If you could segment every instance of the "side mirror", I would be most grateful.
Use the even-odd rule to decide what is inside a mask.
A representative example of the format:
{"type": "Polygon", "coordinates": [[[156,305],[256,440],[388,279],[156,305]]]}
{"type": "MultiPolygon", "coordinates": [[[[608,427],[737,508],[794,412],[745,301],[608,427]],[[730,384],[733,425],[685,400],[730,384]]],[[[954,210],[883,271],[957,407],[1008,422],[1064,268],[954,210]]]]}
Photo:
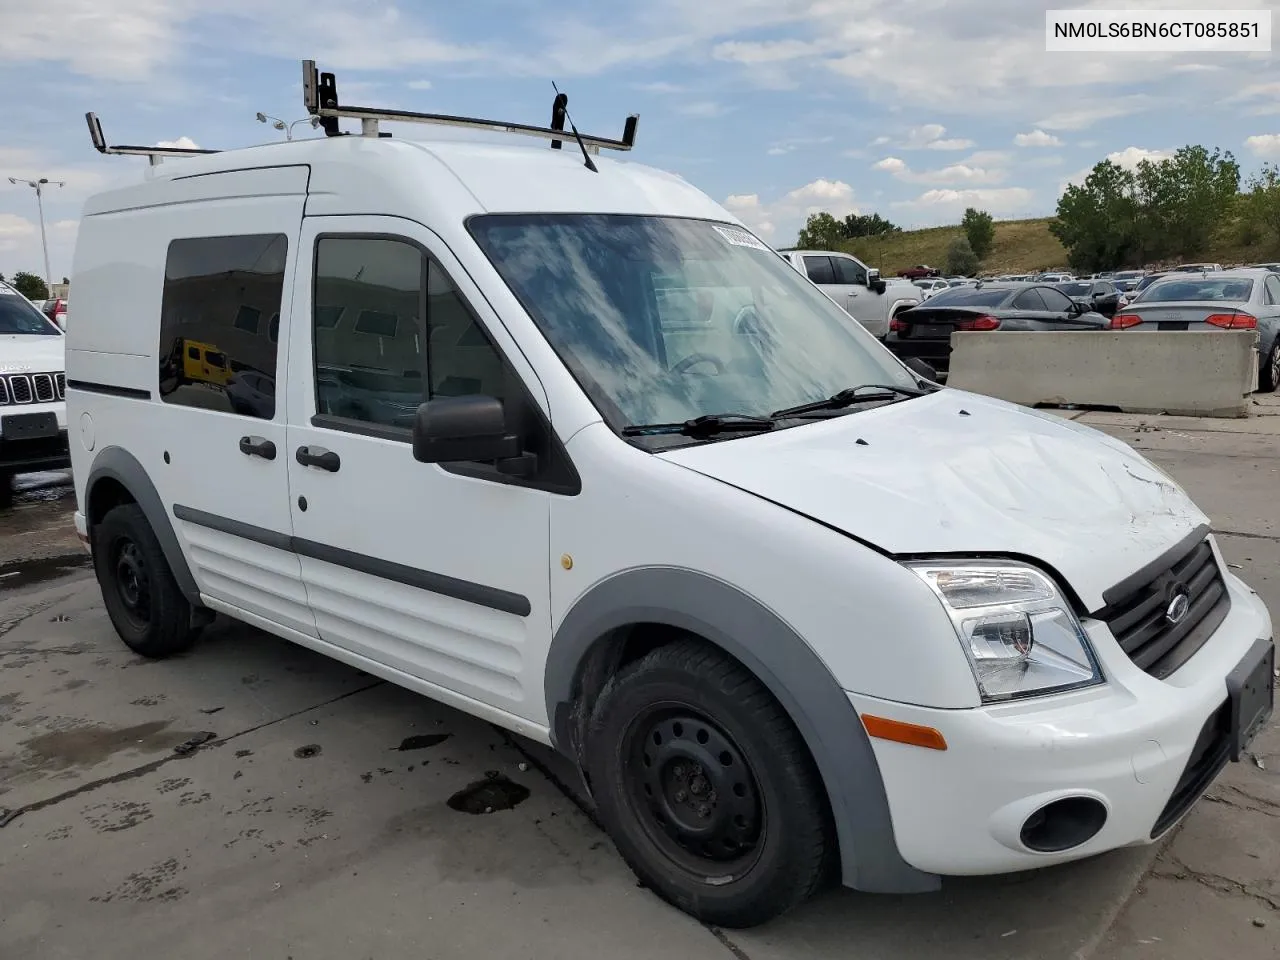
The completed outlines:
{"type": "Polygon", "coordinates": [[[867,273],[867,287],[878,294],[884,294],[887,288],[887,282],[882,278],[880,270],[873,268],[868,268],[867,273]]]}
{"type": "Polygon", "coordinates": [[[922,359],[917,357],[909,357],[902,361],[905,366],[914,373],[928,381],[937,382],[937,372],[934,367],[922,359]]]}
{"type": "Polygon", "coordinates": [[[519,438],[506,432],[504,408],[500,400],[487,396],[466,396],[434,399],[421,404],[416,412],[412,434],[413,456],[422,463],[497,462],[519,458],[522,452],[519,438]]]}

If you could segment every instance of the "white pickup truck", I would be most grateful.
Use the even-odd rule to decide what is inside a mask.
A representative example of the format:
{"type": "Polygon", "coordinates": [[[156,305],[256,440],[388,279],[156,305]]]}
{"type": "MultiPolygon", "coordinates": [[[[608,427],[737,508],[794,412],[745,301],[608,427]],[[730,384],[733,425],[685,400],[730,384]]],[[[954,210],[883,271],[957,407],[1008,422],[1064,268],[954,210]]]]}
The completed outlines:
{"type": "Polygon", "coordinates": [[[888,335],[891,320],[898,312],[918,305],[922,300],[921,291],[908,281],[896,278],[886,281],[875,268],[870,268],[852,255],[832,251],[786,249],[777,252],[795,268],[804,274],[872,334],[882,341],[888,335]]]}

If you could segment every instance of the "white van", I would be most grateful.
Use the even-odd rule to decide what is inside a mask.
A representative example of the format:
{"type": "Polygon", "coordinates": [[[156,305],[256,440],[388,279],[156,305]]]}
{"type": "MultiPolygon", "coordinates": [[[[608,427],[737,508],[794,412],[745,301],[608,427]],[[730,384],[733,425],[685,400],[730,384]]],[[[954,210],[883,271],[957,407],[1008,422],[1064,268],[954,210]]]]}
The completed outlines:
{"type": "Polygon", "coordinates": [[[65,340],[61,330],[27,299],[7,283],[0,281],[0,506],[7,506],[12,496],[12,477],[17,474],[45,470],[64,469],[70,466],[66,427],[64,356],[65,340]]]}
{"type": "Polygon", "coordinates": [[[710,924],[758,924],[804,900],[833,869],[847,887],[876,892],[932,891],[944,875],[1000,873],[1055,864],[1164,836],[1270,716],[1274,650],[1268,610],[1223,562],[1204,515],[1166,475],[1119,441],[1043,413],[933,385],[914,374],[721,207],[676,176],[587,152],[628,143],[540,130],[564,148],[381,138],[368,111],[342,110],[334,92],[310,107],[327,121],[360,116],[366,135],[329,136],[162,163],[148,181],[90,199],[74,256],[79,320],[67,334],[78,530],[91,546],[107,611],[124,642],[147,657],[184,651],[214,612],[254,625],[558,749],[580,766],[612,840],[648,888],[710,924]]]}

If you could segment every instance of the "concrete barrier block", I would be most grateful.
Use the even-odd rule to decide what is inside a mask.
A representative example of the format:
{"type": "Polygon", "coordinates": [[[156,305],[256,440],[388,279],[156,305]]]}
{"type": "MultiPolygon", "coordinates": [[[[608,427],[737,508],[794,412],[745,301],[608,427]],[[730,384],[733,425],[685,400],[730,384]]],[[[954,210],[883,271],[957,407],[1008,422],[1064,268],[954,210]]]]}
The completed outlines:
{"type": "Polygon", "coordinates": [[[1249,396],[1256,388],[1258,359],[1256,330],[1209,332],[958,332],[953,334],[948,386],[1031,406],[1093,406],[1117,408],[1126,413],[1163,414],[1204,417],[1245,417],[1249,411],[1249,396]]]}

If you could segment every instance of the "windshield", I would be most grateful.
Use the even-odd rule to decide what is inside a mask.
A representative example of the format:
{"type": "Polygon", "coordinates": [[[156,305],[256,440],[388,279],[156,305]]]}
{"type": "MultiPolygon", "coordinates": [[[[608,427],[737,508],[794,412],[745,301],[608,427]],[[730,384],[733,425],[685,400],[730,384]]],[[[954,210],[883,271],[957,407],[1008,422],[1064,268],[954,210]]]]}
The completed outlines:
{"type": "Polygon", "coordinates": [[[1206,278],[1193,279],[1171,279],[1152,286],[1143,294],[1142,303],[1199,301],[1247,302],[1252,294],[1253,280],[1245,278],[1206,278]]]}
{"type": "Polygon", "coordinates": [[[929,300],[929,307],[951,306],[962,307],[974,306],[981,307],[994,307],[1003,302],[1009,295],[1009,288],[995,288],[957,287],[941,291],[929,300]]]}
{"type": "Polygon", "coordinates": [[[1069,296],[1076,297],[1087,296],[1091,294],[1093,288],[1093,284],[1089,282],[1077,282],[1075,283],[1063,283],[1058,285],[1058,289],[1069,296]]]}
{"type": "Polygon", "coordinates": [[[0,283],[0,335],[40,335],[57,336],[62,332],[53,324],[35,307],[10,287],[0,283]]]}
{"type": "Polygon", "coordinates": [[[916,379],[838,306],[743,228],[697,220],[621,215],[494,215],[475,216],[467,224],[478,244],[604,416],[615,426],[678,422],[709,414],[731,413],[764,416],[778,409],[826,398],[843,389],[871,383],[914,388],[916,379]]]}

